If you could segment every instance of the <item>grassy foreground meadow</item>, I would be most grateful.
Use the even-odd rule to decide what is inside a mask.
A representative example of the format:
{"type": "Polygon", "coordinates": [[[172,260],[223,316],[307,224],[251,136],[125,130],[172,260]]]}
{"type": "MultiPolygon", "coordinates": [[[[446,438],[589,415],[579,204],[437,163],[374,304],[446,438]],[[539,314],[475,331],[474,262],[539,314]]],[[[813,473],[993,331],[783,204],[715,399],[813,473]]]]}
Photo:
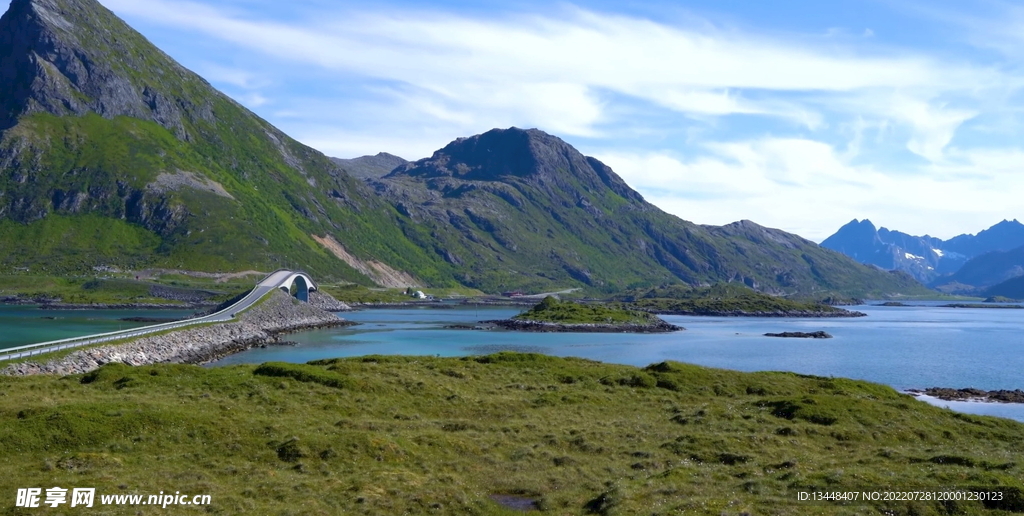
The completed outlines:
{"type": "MultiPolygon", "coordinates": [[[[0,472],[5,486],[0,514],[22,514],[13,507],[16,487],[96,487],[99,494],[175,492],[212,495],[212,506],[162,508],[159,513],[272,514],[519,514],[495,502],[494,495],[515,495],[545,514],[656,515],[679,514],[1006,514],[1024,511],[1021,453],[1024,448],[1024,425],[1007,420],[965,415],[927,405],[884,386],[857,381],[779,373],[742,373],[668,362],[640,368],[530,354],[501,353],[467,358],[397,357],[376,356],[292,364],[206,368],[178,365],[131,367],[112,363],[91,374],[65,377],[0,377],[0,472]],[[1002,502],[889,502],[844,507],[796,502],[800,489],[905,489],[939,487],[995,487],[1005,492],[1002,502]]],[[[98,514],[145,514],[145,507],[103,507],[81,511],[98,514]]]]}

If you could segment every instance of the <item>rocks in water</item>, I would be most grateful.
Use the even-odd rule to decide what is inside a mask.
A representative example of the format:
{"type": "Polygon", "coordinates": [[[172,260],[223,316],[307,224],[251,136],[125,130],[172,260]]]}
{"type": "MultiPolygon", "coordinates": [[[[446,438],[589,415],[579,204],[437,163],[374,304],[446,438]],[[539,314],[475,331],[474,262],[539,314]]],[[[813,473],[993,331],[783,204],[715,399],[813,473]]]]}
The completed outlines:
{"type": "Polygon", "coordinates": [[[354,324],[309,304],[300,302],[281,291],[274,291],[261,303],[242,313],[232,322],[189,328],[162,334],[141,337],[122,344],[113,344],[78,350],[67,355],[44,363],[25,362],[10,365],[0,370],[0,374],[12,375],[51,374],[65,375],[86,373],[112,361],[137,366],[158,363],[178,363],[201,364],[258,346],[279,344],[278,336],[285,333],[310,329],[346,326],[354,324]]]}
{"type": "Polygon", "coordinates": [[[882,303],[877,306],[890,307],[905,307],[910,306],[906,304],[901,302],[890,301],[888,302],[882,303]]]}
{"type": "Polygon", "coordinates": [[[450,325],[446,325],[443,327],[444,329],[467,330],[482,330],[486,328],[474,325],[464,324],[452,324],[450,325]]]}
{"type": "Polygon", "coordinates": [[[989,391],[973,388],[954,389],[948,388],[934,387],[922,390],[913,389],[909,391],[912,394],[923,394],[947,401],[975,401],[1009,403],[1024,403],[1024,393],[1021,389],[1009,390],[997,390],[989,391]]]}
{"type": "Polygon", "coordinates": [[[833,338],[833,336],[823,331],[817,331],[813,332],[795,332],[767,333],[763,335],[770,337],[793,338],[807,338],[824,339],[833,338]]]}

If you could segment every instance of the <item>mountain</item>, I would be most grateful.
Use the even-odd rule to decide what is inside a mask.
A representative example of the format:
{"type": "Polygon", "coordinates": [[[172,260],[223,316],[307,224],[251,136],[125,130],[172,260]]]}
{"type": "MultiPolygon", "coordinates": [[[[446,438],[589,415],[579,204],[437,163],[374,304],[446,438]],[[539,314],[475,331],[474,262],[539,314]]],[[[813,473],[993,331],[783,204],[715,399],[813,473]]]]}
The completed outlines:
{"type": "Polygon", "coordinates": [[[331,158],[331,161],[341,168],[350,175],[362,179],[378,179],[386,175],[398,167],[409,162],[400,157],[385,152],[381,152],[373,156],[364,156],[352,159],[331,158]]]}
{"type": "MultiPolygon", "coordinates": [[[[989,287],[1013,278],[1024,275],[1024,246],[1007,251],[994,251],[982,254],[971,259],[954,274],[940,278],[936,282],[935,286],[941,288],[948,285],[968,285],[972,287],[981,288],[989,287]]],[[[961,288],[957,289],[949,288],[942,289],[960,292],[971,289],[961,288]]]]}
{"type": "Polygon", "coordinates": [[[960,235],[945,242],[943,248],[970,257],[979,256],[988,252],[1013,249],[1024,245],[1024,225],[1015,219],[1011,221],[1004,220],[987,229],[980,232],[976,235],[960,235]]]}
{"type": "Polygon", "coordinates": [[[1024,274],[1004,281],[981,291],[978,295],[988,298],[993,297],[1001,297],[1019,300],[1024,300],[1024,274]]]}
{"type": "Polygon", "coordinates": [[[319,278],[388,286],[464,284],[492,292],[508,289],[555,290],[582,286],[605,291],[666,283],[705,284],[734,281],[769,293],[811,295],[879,295],[925,291],[907,275],[884,273],[794,235],[744,221],[722,227],[700,226],[667,214],[644,200],[606,165],[583,155],[558,138],[536,130],[507,129],[456,140],[427,159],[411,163],[387,154],[336,162],[288,137],[171,59],[94,0],[13,0],[0,21],[0,258],[0,271],[27,268],[49,274],[80,274],[101,267],[161,267],[207,271],[299,267],[319,278]]]}
{"type": "Polygon", "coordinates": [[[550,286],[581,284],[609,291],[640,285],[680,282],[696,285],[725,281],[741,282],[753,288],[778,294],[805,294],[840,291],[863,294],[924,290],[908,277],[885,273],[854,261],[797,236],[744,221],[721,227],[696,225],[663,212],[632,189],[603,162],[584,156],[561,139],[538,130],[511,128],[458,139],[427,158],[401,166],[379,180],[368,181],[380,195],[389,200],[406,219],[406,236],[459,268],[459,281],[489,291],[520,286],[541,290],[550,286]]]}
{"type": "Polygon", "coordinates": [[[1009,250],[1024,245],[1024,225],[1015,220],[1001,222],[975,235],[960,235],[946,241],[930,236],[915,236],[882,228],[878,229],[868,220],[859,221],[855,219],[841,228],[820,245],[841,252],[863,263],[870,264],[889,270],[901,270],[910,274],[923,283],[937,285],[942,285],[956,281],[956,279],[945,279],[959,270],[971,259],[989,252],[1009,250]]]}
{"type": "Polygon", "coordinates": [[[883,228],[877,229],[869,219],[861,221],[854,219],[820,244],[824,247],[837,251],[853,258],[862,263],[874,265],[887,270],[900,270],[906,272],[922,282],[927,282],[939,275],[944,270],[955,270],[962,264],[964,259],[955,253],[946,253],[939,249],[942,245],[942,240],[929,236],[919,237],[883,228]]]}
{"type": "Polygon", "coordinates": [[[221,93],[167,56],[94,0],[13,0],[0,21],[0,242],[0,263],[7,271],[16,266],[63,274],[103,265],[122,267],[160,266],[198,270],[271,269],[281,266],[302,266],[315,275],[372,284],[452,282],[450,266],[404,238],[396,221],[399,215],[369,189],[317,151],[300,144],[221,93]],[[402,273],[414,269],[416,278],[402,273]]]}

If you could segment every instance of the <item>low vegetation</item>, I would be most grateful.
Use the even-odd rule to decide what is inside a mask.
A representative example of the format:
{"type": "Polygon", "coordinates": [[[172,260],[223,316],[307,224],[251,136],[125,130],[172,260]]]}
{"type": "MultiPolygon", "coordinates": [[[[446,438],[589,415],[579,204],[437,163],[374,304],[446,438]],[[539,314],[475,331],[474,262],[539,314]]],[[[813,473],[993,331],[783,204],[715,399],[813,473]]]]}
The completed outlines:
{"type": "MultiPolygon", "coordinates": [[[[509,495],[548,514],[898,514],[1003,514],[1024,511],[1021,457],[1024,425],[1006,420],[965,415],[930,406],[875,383],[783,373],[741,373],[667,362],[641,368],[529,354],[502,354],[464,358],[376,357],[212,368],[164,364],[134,368],[113,363],[85,376],[0,378],[0,472],[9,486],[96,487],[99,494],[178,492],[213,496],[208,512],[219,514],[517,514],[494,501],[494,495],[509,495]],[[906,489],[942,486],[999,489],[1005,493],[1003,502],[876,502],[870,507],[799,504],[797,490],[906,489]]],[[[137,507],[106,507],[108,514],[136,514],[137,507]]]]}
{"type": "Polygon", "coordinates": [[[576,303],[571,301],[560,301],[553,297],[549,296],[529,310],[514,317],[515,320],[559,323],[564,324],[638,324],[643,325],[656,323],[660,321],[657,317],[647,312],[625,309],[602,305],[576,303]]]}
{"type": "Polygon", "coordinates": [[[24,301],[81,304],[162,304],[170,306],[180,305],[184,302],[201,302],[215,304],[231,298],[253,287],[254,277],[240,278],[225,282],[217,282],[209,278],[200,278],[175,274],[166,274],[139,280],[131,273],[106,273],[99,275],[58,276],[42,273],[24,272],[0,276],[0,299],[15,298],[24,301]]]}
{"type": "MultiPolygon", "coordinates": [[[[371,288],[361,285],[351,284],[319,284],[321,290],[331,295],[340,301],[352,304],[382,304],[403,303],[414,301],[405,288],[371,288]]],[[[427,295],[431,295],[438,299],[460,299],[484,296],[482,291],[464,287],[441,287],[439,288],[414,288],[427,295]]]]}

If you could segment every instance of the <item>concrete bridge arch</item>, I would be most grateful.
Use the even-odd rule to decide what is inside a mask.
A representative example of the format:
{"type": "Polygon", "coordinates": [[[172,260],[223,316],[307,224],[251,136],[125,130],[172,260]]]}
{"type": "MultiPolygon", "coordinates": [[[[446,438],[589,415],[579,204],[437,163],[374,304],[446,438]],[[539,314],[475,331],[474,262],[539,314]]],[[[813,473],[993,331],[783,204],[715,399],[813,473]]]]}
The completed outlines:
{"type": "Polygon", "coordinates": [[[303,273],[293,273],[280,284],[279,288],[290,295],[293,286],[297,287],[295,297],[301,301],[305,302],[309,302],[309,292],[318,290],[318,288],[311,278],[307,275],[303,273]]]}

